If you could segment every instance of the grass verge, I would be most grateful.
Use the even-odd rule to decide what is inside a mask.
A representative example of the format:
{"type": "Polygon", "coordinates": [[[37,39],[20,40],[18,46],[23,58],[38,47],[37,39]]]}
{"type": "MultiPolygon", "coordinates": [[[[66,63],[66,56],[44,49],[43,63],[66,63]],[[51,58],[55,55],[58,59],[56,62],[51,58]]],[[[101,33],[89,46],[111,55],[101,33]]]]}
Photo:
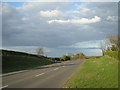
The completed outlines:
{"type": "Polygon", "coordinates": [[[51,64],[53,64],[51,63],[53,62],[48,59],[44,57],[41,58],[29,56],[25,56],[11,55],[3,55],[2,58],[3,59],[2,62],[2,72],[5,73],[16,71],[28,69],[35,67],[40,66],[51,64]]]}
{"type": "Polygon", "coordinates": [[[72,88],[118,88],[118,60],[114,59],[115,58],[110,58],[106,56],[104,57],[102,57],[98,59],[87,59],[83,65],[78,70],[67,83],[65,87],[72,88]]]}

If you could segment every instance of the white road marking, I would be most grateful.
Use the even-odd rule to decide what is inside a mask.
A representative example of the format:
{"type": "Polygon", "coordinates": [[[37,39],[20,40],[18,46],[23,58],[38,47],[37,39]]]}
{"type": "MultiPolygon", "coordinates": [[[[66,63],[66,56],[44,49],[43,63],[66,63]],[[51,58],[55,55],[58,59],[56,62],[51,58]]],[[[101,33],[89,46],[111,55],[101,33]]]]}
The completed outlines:
{"type": "Polygon", "coordinates": [[[64,67],[66,66],[61,66],[64,67]]]}
{"type": "Polygon", "coordinates": [[[22,72],[29,71],[27,70],[21,70],[23,71],[18,71],[10,73],[4,74],[0,74],[0,77],[8,75],[15,74],[22,72]]]}
{"type": "Polygon", "coordinates": [[[4,85],[6,86],[1,87],[1,89],[4,88],[8,87],[8,85],[4,85]]]}
{"type": "Polygon", "coordinates": [[[36,76],[36,77],[40,76],[46,73],[42,73],[37,75],[36,76]]]}
{"type": "Polygon", "coordinates": [[[53,69],[56,70],[60,68],[58,68],[53,69]]]}

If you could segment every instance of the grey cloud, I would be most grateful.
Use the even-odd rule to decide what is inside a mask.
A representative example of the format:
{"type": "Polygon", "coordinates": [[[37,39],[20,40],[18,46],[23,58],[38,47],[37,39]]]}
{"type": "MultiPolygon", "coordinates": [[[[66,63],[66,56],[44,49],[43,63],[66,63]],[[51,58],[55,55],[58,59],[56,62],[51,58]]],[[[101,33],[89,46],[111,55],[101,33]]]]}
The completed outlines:
{"type": "MultiPolygon", "coordinates": [[[[56,50],[57,52],[58,48],[58,47],[65,46],[69,46],[79,42],[94,40],[100,40],[105,39],[106,35],[108,34],[117,33],[117,21],[111,21],[106,20],[107,16],[117,16],[117,8],[116,3],[95,3],[91,2],[93,3],[83,3],[83,5],[81,5],[81,8],[88,8],[91,10],[95,10],[95,13],[89,11],[89,12],[84,13],[82,12],[74,15],[70,15],[67,12],[68,7],[71,7],[72,3],[32,3],[26,4],[18,8],[15,8],[10,5],[6,4],[3,4],[3,12],[2,17],[3,21],[2,23],[3,29],[2,27],[3,34],[2,32],[3,38],[3,46],[44,46],[50,48],[52,48],[53,52],[49,55],[53,55],[56,50]],[[101,21],[96,23],[86,24],[81,25],[79,24],[62,24],[56,23],[52,24],[48,24],[47,21],[54,19],[61,19],[65,20],[73,18],[92,18],[95,16],[99,16],[101,19],[101,21]],[[64,15],[58,17],[46,18],[40,16],[39,13],[42,9],[42,11],[47,10],[60,10],[61,12],[65,12],[64,15]]],[[[60,49],[59,48],[61,55],[70,50],[66,50],[60,49]]],[[[70,52],[74,51],[74,49],[73,48],[70,52]]],[[[57,55],[59,54],[57,53],[56,53],[57,55]]]]}
{"type": "Polygon", "coordinates": [[[14,35],[20,33],[21,33],[23,28],[20,26],[22,26],[22,22],[20,18],[21,17],[18,12],[15,8],[7,4],[3,4],[2,9],[2,28],[3,30],[2,31],[3,39],[7,37],[8,38],[9,38],[14,35]]]}

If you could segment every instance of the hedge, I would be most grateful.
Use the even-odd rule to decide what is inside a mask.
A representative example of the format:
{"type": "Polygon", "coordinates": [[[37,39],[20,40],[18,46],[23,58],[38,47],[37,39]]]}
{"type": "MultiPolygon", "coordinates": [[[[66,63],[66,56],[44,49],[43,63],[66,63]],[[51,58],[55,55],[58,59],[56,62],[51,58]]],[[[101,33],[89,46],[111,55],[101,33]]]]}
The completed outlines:
{"type": "Polygon", "coordinates": [[[105,55],[107,55],[111,57],[116,58],[118,61],[119,56],[119,52],[117,51],[107,51],[106,50],[105,55]]]}

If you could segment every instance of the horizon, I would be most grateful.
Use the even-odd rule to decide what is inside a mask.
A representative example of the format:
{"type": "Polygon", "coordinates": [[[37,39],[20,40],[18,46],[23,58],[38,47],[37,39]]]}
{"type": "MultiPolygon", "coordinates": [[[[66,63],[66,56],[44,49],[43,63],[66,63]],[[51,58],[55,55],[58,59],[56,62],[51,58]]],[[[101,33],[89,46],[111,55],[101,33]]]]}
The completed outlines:
{"type": "MultiPolygon", "coordinates": [[[[71,53],[70,54],[75,55],[81,53],[82,53],[86,56],[88,57],[91,56],[102,56],[102,52],[101,49],[97,48],[93,48],[101,51],[97,52],[98,53],[100,54],[93,53],[95,54],[89,55],[88,53],[88,55],[84,52],[79,52],[72,54],[74,53],[71,53]]],[[[9,49],[5,49],[4,48],[0,49],[0,50],[4,50],[17,52],[30,54],[35,55],[37,55],[37,53],[32,53],[24,51],[17,50],[9,49]]],[[[43,53],[42,55],[44,56],[51,57],[63,57],[63,56],[68,54],[70,53],[67,53],[63,55],[59,56],[46,56],[48,55],[43,53]]],[[[86,48],[86,50],[90,50],[92,48],[86,48]]],[[[81,49],[85,50],[85,48],[83,49],[82,47],[81,49]]]]}

